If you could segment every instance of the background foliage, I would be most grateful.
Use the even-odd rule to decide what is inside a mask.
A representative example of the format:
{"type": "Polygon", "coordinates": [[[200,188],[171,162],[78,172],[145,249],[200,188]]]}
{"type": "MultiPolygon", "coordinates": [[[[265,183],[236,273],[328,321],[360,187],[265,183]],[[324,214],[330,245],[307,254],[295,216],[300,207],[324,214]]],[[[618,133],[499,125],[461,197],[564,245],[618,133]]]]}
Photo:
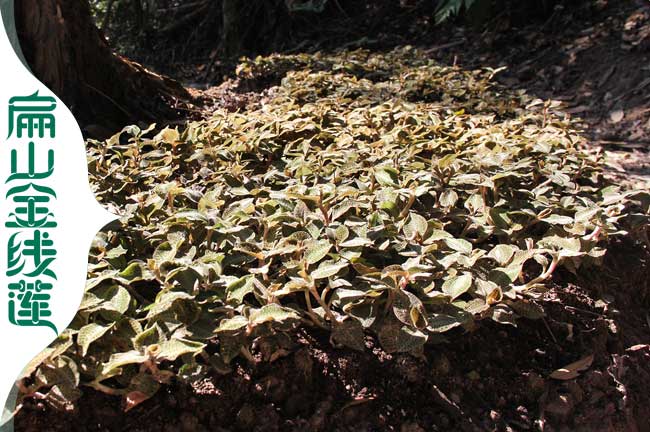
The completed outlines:
{"type": "Polygon", "coordinates": [[[565,4],[584,4],[587,9],[592,2],[580,0],[532,0],[524,2],[509,0],[318,0],[257,0],[253,1],[231,0],[201,0],[182,2],[175,0],[91,0],[97,23],[104,31],[113,46],[127,56],[164,71],[171,70],[170,65],[178,62],[207,64],[206,77],[214,78],[209,73],[211,67],[227,64],[243,55],[254,55],[282,51],[308,51],[345,46],[399,45],[408,40],[426,39],[435,34],[434,26],[454,18],[463,19],[477,27],[499,27],[520,26],[534,21],[543,22],[555,14],[561,13],[565,4]]]}

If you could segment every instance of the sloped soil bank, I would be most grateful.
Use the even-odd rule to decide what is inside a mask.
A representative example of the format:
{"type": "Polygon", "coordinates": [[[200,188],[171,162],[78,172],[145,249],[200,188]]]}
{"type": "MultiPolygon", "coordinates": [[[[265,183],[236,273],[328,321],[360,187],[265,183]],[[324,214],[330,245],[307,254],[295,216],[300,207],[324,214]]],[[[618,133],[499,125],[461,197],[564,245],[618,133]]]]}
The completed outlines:
{"type": "MultiPolygon", "coordinates": [[[[547,317],[539,321],[521,320],[516,327],[483,321],[473,333],[448,333],[450,342],[427,346],[424,358],[387,354],[369,337],[364,353],[332,348],[326,335],[313,331],[300,332],[286,356],[273,362],[240,363],[232,374],[208,377],[191,385],[173,384],[143,404],[124,414],[120,399],[86,390],[74,413],[59,413],[36,401],[29,402],[17,417],[15,431],[153,431],[176,432],[213,431],[396,431],[409,432],[432,431],[650,431],[650,356],[648,252],[632,245],[614,244],[603,269],[584,271],[579,276],[560,274],[543,302],[547,317]],[[593,355],[593,363],[584,365],[577,378],[560,380],[548,377],[555,370],[593,355]]],[[[267,353],[263,343],[253,352],[260,361],[267,353]]]]}

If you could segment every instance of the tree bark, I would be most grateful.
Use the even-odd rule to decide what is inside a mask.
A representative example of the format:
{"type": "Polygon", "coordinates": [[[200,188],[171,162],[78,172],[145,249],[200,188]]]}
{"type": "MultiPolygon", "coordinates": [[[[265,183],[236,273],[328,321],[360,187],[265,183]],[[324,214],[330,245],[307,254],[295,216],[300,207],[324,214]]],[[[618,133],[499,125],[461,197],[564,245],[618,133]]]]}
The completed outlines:
{"type": "Polygon", "coordinates": [[[186,101],[191,98],[188,92],[176,81],[149,71],[139,64],[113,53],[102,33],[94,24],[87,0],[18,0],[16,4],[16,26],[24,55],[34,74],[68,105],[82,125],[99,124],[105,128],[120,127],[129,122],[146,121],[146,122],[171,120],[180,117],[176,107],[180,101],[186,101]]]}

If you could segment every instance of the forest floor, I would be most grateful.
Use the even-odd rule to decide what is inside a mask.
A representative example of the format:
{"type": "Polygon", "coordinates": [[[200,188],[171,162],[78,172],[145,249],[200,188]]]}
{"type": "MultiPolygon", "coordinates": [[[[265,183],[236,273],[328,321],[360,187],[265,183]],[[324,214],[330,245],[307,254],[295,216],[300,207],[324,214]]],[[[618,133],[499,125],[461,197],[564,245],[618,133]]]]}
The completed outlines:
{"type": "Polygon", "coordinates": [[[646,188],[650,186],[650,159],[648,152],[650,145],[650,5],[646,2],[614,2],[600,15],[583,20],[573,20],[569,23],[557,22],[552,17],[541,27],[535,26],[505,33],[486,34],[482,37],[459,35],[458,40],[464,43],[441,55],[444,60],[457,59],[458,63],[473,67],[488,64],[494,67],[506,67],[505,71],[497,77],[509,87],[521,88],[541,98],[562,101],[566,114],[583,119],[583,134],[593,146],[606,153],[609,173],[625,182],[646,188]]]}
{"type": "MultiPolygon", "coordinates": [[[[582,19],[574,14],[566,14],[560,9],[542,25],[538,23],[523,28],[481,33],[463,28],[454,28],[416,39],[413,44],[423,49],[434,59],[444,64],[455,65],[468,70],[486,67],[503,68],[496,79],[510,88],[518,88],[545,101],[551,99],[562,103],[562,110],[572,117],[582,119],[583,134],[594,149],[605,153],[608,173],[623,183],[645,188],[650,187],[650,67],[650,3],[638,0],[609,2],[600,12],[582,19]]],[[[265,94],[259,87],[252,89],[236,80],[226,80],[221,85],[194,92],[203,101],[207,116],[216,105],[237,111],[264,99],[265,94]]],[[[406,43],[410,40],[389,40],[381,48],[390,49],[394,43],[406,43]]],[[[273,83],[265,83],[262,89],[268,89],[273,83]]],[[[195,81],[195,77],[185,75],[188,81],[195,81]]]]}
{"type": "MultiPolygon", "coordinates": [[[[239,364],[235,374],[207,378],[194,386],[174,385],[125,414],[118,399],[86,390],[75,415],[59,414],[37,402],[18,414],[16,431],[160,431],[164,432],[313,430],[370,431],[389,430],[407,432],[459,430],[464,431],[650,431],[650,283],[647,251],[623,243],[612,246],[602,272],[581,275],[557,274],[555,287],[544,296],[545,320],[519,322],[517,327],[482,322],[477,331],[452,339],[456,342],[428,347],[423,358],[386,353],[368,336],[364,353],[332,348],[325,334],[314,331],[302,331],[292,352],[273,363],[239,364]],[[554,371],[569,365],[561,379],[549,377],[554,371]]],[[[641,188],[650,188],[650,9],[647,2],[618,2],[595,17],[566,23],[552,18],[542,26],[482,34],[458,30],[436,40],[436,44],[424,47],[433,59],[467,68],[507,66],[498,79],[509,87],[520,88],[542,99],[561,100],[565,113],[582,119],[584,134],[595,150],[605,152],[608,173],[622,183],[641,188]]],[[[234,81],[196,92],[208,112],[216,106],[237,110],[262,102],[268,89],[249,89],[234,81]]]]}

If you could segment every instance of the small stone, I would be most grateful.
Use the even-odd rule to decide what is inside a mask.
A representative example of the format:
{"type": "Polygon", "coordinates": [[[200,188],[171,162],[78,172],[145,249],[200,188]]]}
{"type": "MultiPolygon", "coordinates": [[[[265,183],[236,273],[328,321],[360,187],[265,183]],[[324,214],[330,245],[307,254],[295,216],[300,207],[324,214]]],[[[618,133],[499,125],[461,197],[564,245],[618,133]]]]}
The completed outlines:
{"type": "Polygon", "coordinates": [[[518,406],[516,410],[518,414],[519,413],[525,415],[529,414],[528,413],[528,409],[526,407],[522,406],[518,406]]]}
{"type": "Polygon", "coordinates": [[[625,113],[623,110],[615,110],[610,113],[610,121],[613,123],[618,123],[624,119],[625,113]]]}
{"type": "Polygon", "coordinates": [[[519,414],[518,419],[518,423],[521,428],[526,429],[530,429],[531,423],[531,421],[528,415],[528,411],[526,407],[522,406],[519,406],[516,411],[519,414]]]}

